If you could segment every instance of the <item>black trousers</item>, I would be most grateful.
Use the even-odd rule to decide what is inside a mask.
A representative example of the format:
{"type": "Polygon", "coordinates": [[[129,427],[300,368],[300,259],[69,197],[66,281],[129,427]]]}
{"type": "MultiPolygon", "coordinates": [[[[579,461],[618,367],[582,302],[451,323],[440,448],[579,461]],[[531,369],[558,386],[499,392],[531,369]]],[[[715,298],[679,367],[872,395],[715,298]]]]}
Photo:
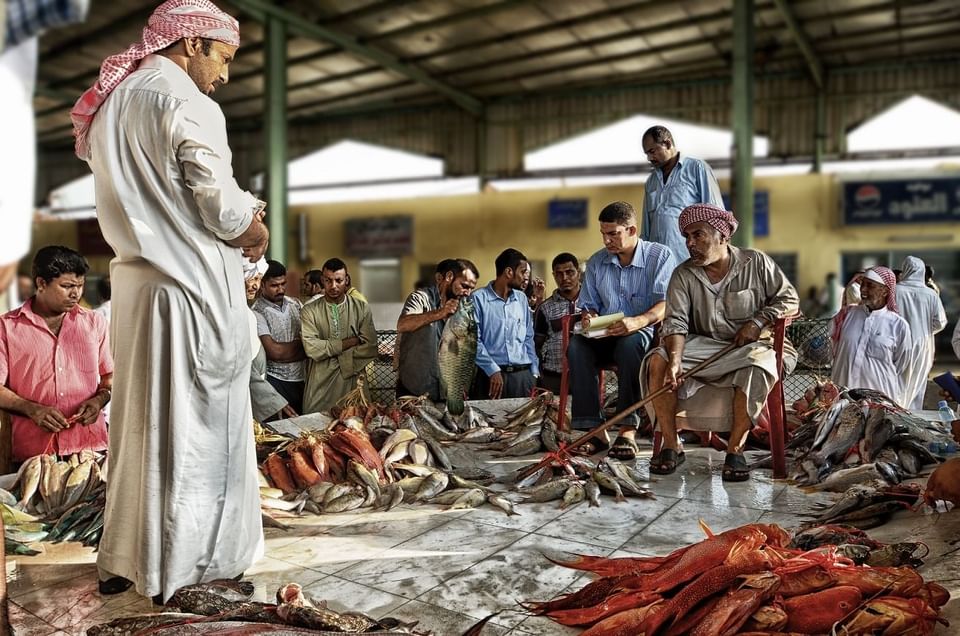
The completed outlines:
{"type": "MultiPolygon", "coordinates": [[[[530,369],[508,372],[501,372],[503,379],[503,387],[500,398],[512,398],[529,397],[535,386],[535,380],[530,369]]],[[[490,399],[490,384],[489,377],[478,367],[473,388],[471,395],[472,399],[490,399]]]]}
{"type": "Polygon", "coordinates": [[[294,382],[286,381],[267,375],[266,378],[270,384],[288,403],[298,414],[303,414],[303,398],[305,383],[304,381],[294,382]]]}

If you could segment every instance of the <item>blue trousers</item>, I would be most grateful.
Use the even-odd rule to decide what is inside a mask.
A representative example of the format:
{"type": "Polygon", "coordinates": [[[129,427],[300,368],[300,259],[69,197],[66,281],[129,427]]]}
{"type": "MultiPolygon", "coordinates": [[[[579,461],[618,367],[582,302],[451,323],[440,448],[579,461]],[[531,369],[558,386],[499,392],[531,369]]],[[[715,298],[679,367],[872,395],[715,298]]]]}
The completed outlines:
{"type": "MultiPolygon", "coordinates": [[[[618,391],[617,411],[622,411],[640,399],[639,375],[642,360],[653,342],[653,328],[647,328],[629,336],[592,339],[579,335],[572,336],[567,351],[572,399],[572,428],[586,430],[597,427],[603,420],[599,391],[599,371],[602,366],[617,365],[618,391]]],[[[624,420],[624,425],[639,424],[639,417],[635,414],[624,420]]]]}

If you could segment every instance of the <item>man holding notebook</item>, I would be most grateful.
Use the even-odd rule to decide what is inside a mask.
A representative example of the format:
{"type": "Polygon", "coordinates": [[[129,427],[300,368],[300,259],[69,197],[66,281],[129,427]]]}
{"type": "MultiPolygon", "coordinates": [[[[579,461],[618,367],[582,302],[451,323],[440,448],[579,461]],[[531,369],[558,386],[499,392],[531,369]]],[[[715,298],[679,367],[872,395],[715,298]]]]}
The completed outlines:
{"type": "MultiPolygon", "coordinates": [[[[567,353],[570,365],[572,402],[572,426],[576,429],[589,430],[599,425],[603,419],[598,386],[599,368],[616,364],[618,379],[618,412],[639,400],[639,375],[641,363],[653,341],[654,327],[664,317],[666,289],[676,262],[670,249],[658,243],[644,241],[639,238],[636,211],[629,203],[618,201],[608,205],[600,212],[599,219],[604,248],[595,253],[587,262],[579,304],[583,308],[580,333],[571,339],[567,353]],[[606,322],[603,317],[619,313],[623,316],[601,330],[597,328],[606,322]]],[[[611,457],[626,460],[633,459],[637,453],[635,438],[638,417],[634,415],[625,420],[610,452],[611,457]]],[[[605,442],[598,439],[581,447],[587,452],[598,450],[605,442]]]]}

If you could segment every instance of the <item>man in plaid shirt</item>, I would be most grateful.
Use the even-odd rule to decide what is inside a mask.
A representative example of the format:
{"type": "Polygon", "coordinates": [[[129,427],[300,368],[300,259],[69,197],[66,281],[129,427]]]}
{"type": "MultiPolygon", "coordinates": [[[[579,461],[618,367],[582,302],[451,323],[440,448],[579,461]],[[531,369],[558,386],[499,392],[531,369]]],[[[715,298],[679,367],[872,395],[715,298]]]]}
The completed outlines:
{"type": "Polygon", "coordinates": [[[552,271],[557,287],[554,293],[538,307],[534,321],[534,337],[537,353],[541,361],[541,376],[537,385],[559,395],[563,359],[561,320],[566,315],[579,314],[580,309],[577,303],[581,287],[579,262],[575,255],[566,252],[558,255],[552,260],[552,271]]]}

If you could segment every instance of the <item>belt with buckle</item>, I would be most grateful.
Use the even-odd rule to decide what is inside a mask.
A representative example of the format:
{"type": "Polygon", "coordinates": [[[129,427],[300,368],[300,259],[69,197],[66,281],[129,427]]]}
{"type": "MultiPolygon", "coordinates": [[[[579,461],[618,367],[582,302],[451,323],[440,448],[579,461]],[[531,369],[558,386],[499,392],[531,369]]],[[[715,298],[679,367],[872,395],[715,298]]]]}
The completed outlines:
{"type": "Polygon", "coordinates": [[[529,370],[532,366],[529,364],[523,364],[519,365],[500,365],[500,371],[506,373],[511,373],[529,370]]]}

